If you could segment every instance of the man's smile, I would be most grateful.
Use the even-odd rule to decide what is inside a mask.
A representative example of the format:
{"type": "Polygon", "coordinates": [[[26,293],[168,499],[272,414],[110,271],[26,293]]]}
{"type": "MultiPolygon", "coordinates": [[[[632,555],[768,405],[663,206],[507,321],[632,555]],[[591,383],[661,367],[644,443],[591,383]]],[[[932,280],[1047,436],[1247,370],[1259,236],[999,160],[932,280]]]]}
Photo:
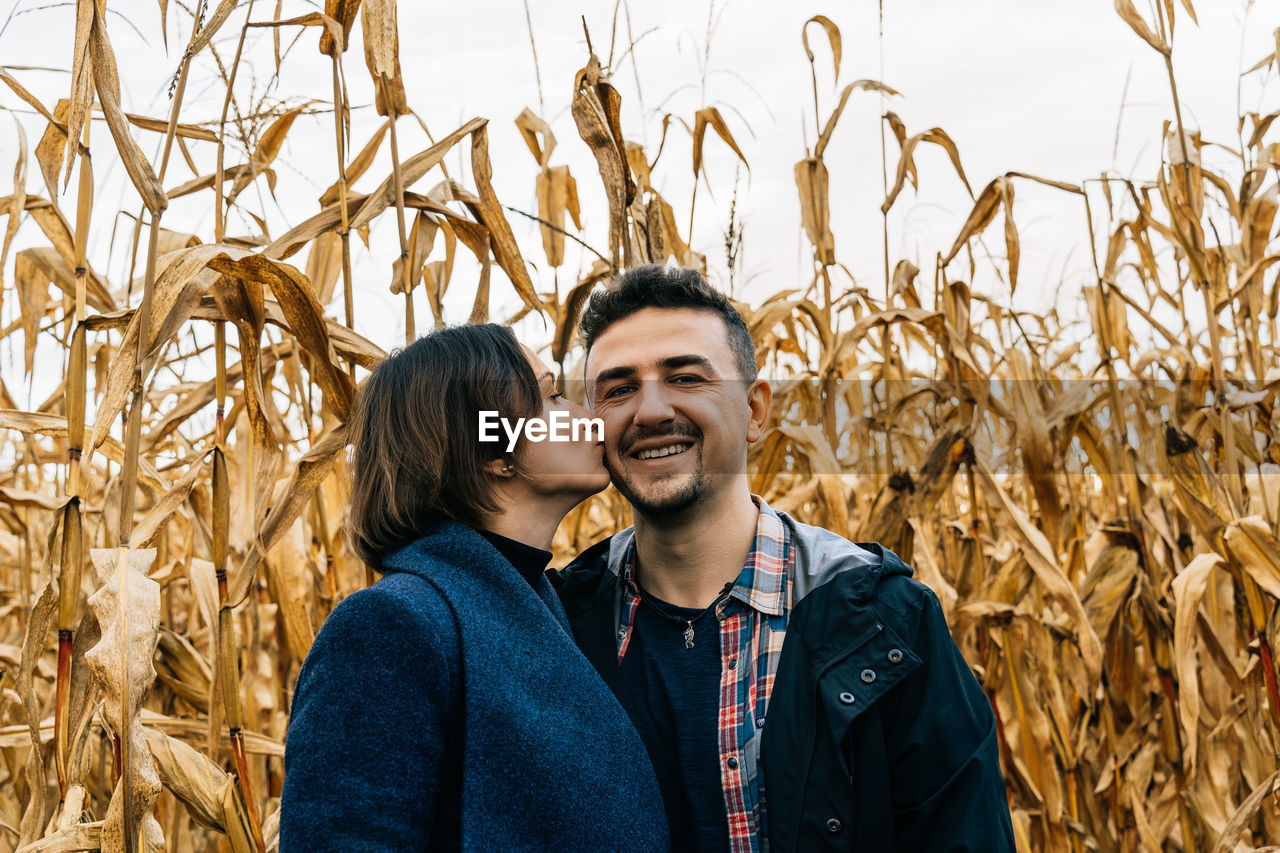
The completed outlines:
{"type": "Polygon", "coordinates": [[[681,441],[655,446],[651,446],[632,451],[630,455],[635,459],[647,461],[666,458],[680,455],[692,447],[692,442],[681,441]]]}

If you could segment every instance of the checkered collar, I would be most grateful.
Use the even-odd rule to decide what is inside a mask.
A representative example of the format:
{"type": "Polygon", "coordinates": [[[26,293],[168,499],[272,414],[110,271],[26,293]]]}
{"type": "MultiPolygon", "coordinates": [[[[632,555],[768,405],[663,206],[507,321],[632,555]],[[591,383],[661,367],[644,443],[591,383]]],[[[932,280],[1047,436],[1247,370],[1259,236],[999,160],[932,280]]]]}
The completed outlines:
{"type": "MultiPolygon", "coordinates": [[[[779,616],[785,613],[787,573],[791,550],[788,532],[780,517],[760,496],[752,494],[751,499],[758,509],[755,536],[743,567],[730,593],[730,598],[736,599],[765,614],[779,616]]],[[[619,548],[614,553],[621,551],[621,560],[614,564],[614,570],[628,587],[635,589],[634,576],[636,553],[633,527],[617,534],[619,548]]]]}

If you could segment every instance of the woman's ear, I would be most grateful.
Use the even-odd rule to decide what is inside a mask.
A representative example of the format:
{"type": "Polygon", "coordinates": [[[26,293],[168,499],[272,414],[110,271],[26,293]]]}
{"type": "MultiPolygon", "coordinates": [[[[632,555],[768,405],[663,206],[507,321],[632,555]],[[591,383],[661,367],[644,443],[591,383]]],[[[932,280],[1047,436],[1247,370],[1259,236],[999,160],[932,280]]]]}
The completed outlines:
{"type": "Polygon", "coordinates": [[[498,479],[509,479],[515,476],[515,470],[514,463],[509,459],[499,457],[483,464],[483,470],[488,474],[498,479]]]}

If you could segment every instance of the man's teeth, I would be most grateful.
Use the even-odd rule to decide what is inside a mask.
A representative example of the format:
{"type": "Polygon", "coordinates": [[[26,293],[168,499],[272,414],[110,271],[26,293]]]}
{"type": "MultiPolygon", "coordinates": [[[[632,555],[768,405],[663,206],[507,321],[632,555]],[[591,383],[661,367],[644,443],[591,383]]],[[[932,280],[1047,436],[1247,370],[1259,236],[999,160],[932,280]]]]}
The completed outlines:
{"type": "Polygon", "coordinates": [[[641,451],[637,457],[642,460],[658,458],[681,453],[688,449],[692,445],[686,444],[674,444],[665,447],[641,451]]]}

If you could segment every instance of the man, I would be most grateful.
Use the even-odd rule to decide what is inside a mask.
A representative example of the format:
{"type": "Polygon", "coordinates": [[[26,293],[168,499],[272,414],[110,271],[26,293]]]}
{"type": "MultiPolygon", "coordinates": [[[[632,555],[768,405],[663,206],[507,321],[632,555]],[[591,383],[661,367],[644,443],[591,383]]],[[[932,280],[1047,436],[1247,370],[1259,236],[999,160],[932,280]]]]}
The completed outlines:
{"type": "Polygon", "coordinates": [[[746,448],[764,432],[771,401],[771,387],[757,376],[754,349],[745,324],[730,303],[692,270],[652,266],[633,269],[591,300],[582,317],[588,401],[605,426],[605,459],[615,485],[633,506],[635,525],[585,551],[556,580],[576,641],[618,697],[646,744],[660,782],[676,851],[1012,851],[1014,847],[991,708],[948,632],[938,600],[895,555],[875,544],[855,545],[837,534],[797,522],[748,491],[746,448]]]}

